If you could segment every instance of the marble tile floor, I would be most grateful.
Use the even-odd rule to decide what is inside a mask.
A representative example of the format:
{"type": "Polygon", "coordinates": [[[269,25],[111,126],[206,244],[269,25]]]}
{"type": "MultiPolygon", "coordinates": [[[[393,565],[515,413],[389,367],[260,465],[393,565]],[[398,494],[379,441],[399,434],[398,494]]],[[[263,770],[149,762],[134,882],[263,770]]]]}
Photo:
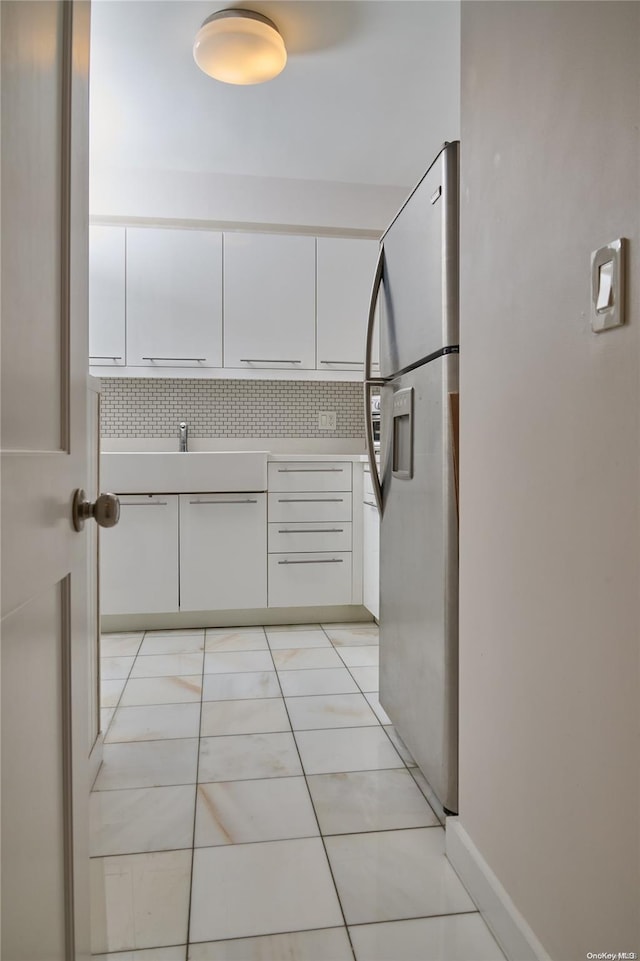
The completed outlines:
{"type": "Polygon", "coordinates": [[[104,759],[91,796],[92,951],[100,961],[451,961],[503,961],[503,955],[444,855],[444,831],[420,790],[421,775],[377,699],[377,626],[373,623],[114,633],[102,638],[104,759]]]}

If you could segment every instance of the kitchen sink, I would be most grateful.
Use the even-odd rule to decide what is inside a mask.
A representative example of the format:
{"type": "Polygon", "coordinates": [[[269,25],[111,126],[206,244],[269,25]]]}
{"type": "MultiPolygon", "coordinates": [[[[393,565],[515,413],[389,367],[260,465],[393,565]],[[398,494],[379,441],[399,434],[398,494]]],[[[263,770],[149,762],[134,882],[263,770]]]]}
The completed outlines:
{"type": "Polygon", "coordinates": [[[119,493],[162,493],[263,491],[267,489],[267,451],[226,451],[220,452],[193,452],[185,453],[163,452],[106,452],[101,455],[101,490],[119,493]]]}

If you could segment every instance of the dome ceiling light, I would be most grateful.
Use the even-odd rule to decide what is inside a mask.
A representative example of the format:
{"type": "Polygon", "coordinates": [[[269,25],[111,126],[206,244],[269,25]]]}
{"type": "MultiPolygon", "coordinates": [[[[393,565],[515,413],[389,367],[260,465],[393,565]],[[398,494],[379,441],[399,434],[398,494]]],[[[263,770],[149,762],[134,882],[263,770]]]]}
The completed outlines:
{"type": "Polygon", "coordinates": [[[215,13],[204,21],[195,37],[193,53],[196,64],[209,76],[226,83],[245,85],[259,83],[272,79],[283,70],[287,60],[287,54],[283,39],[275,24],[266,17],[251,11],[239,9],[229,9],[215,13]]]}

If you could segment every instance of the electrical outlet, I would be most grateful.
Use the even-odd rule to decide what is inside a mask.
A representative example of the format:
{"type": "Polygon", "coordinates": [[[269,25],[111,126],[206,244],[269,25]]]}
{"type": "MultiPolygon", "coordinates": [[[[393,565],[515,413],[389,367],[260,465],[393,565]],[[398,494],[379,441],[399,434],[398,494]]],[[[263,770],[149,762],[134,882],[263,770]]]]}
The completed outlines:
{"type": "Polygon", "coordinates": [[[322,430],[336,430],[337,423],[336,418],[336,411],[318,412],[318,428],[322,430]]]}

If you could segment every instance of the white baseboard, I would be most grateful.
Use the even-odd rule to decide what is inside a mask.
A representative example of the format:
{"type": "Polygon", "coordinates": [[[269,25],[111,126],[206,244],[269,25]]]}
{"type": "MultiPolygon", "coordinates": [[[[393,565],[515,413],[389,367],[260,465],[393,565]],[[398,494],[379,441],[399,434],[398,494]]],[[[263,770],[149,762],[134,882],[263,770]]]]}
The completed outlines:
{"type": "Polygon", "coordinates": [[[220,611],[181,612],[161,614],[143,614],[101,615],[101,633],[131,631],[184,629],[273,625],[354,622],[372,621],[372,615],[361,605],[318,607],[251,609],[220,611]]]}
{"type": "Polygon", "coordinates": [[[510,898],[508,894],[461,824],[458,817],[448,817],[446,821],[446,851],[447,857],[509,961],[551,961],[550,957],[510,898]]]}

